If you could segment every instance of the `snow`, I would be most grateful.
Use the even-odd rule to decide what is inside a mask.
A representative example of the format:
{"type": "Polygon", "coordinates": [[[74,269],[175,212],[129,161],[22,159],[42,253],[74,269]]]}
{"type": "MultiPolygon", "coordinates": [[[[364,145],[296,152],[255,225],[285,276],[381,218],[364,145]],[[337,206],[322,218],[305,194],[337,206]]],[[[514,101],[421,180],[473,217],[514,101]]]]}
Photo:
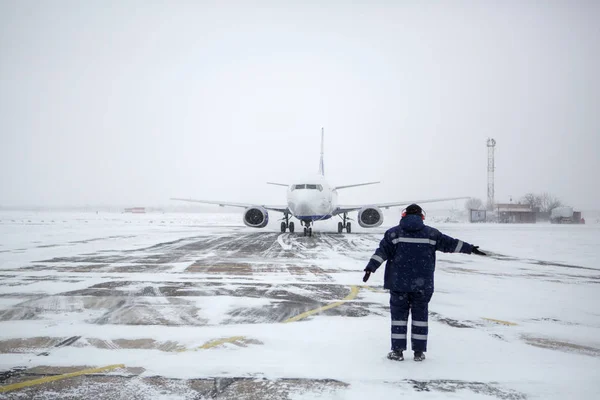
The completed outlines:
{"type": "MultiPolygon", "coordinates": [[[[334,287],[344,291],[335,301],[347,295],[351,285],[362,285],[362,271],[386,228],[364,230],[342,237],[321,231],[335,232],[335,221],[315,225],[316,238],[310,239],[297,235],[279,235],[275,222],[262,231],[245,228],[237,214],[151,214],[141,215],[2,212],[0,218],[0,314],[23,308],[24,304],[38,311],[34,319],[0,318],[0,343],[6,339],[46,337],[67,338],[75,335],[102,340],[139,339],[176,342],[188,351],[162,351],[157,348],[96,348],[83,341],[78,345],[50,349],[48,357],[36,357],[29,353],[0,353],[0,371],[17,366],[124,365],[144,368],[143,376],[189,379],[207,377],[231,377],[333,379],[349,384],[344,388],[291,393],[291,399],[353,399],[398,397],[482,399],[490,397],[556,399],[571,398],[600,399],[600,285],[600,225],[524,225],[431,223],[442,232],[480,246],[490,257],[438,253],[435,293],[430,304],[430,335],[428,357],[423,363],[414,363],[409,351],[403,363],[394,363],[384,358],[389,350],[388,294],[382,290],[383,269],[372,275],[368,285],[372,290],[361,288],[356,299],[341,307],[363,307],[367,312],[358,316],[321,314],[293,323],[255,321],[238,323],[231,315],[237,310],[246,310],[240,316],[252,317],[255,311],[272,309],[288,300],[239,295],[257,285],[272,285],[270,290],[282,290],[290,295],[308,299],[334,287]],[[209,238],[226,246],[228,235],[260,233],[271,234],[273,244],[261,256],[221,247],[194,248],[195,241],[209,238]],[[94,322],[121,300],[135,309],[147,310],[146,323],[140,325],[116,322],[99,325],[94,322]],[[189,252],[176,255],[155,272],[128,269],[140,258],[154,256],[181,245],[191,245],[189,252]],[[165,286],[178,284],[223,291],[218,295],[167,296],[165,286]],[[113,282],[123,294],[118,297],[68,294],[113,282]],[[232,270],[217,274],[202,270],[190,272],[189,265],[222,258],[225,266],[232,264],[232,270]],[[197,350],[208,341],[242,335],[248,341],[197,350]],[[96,269],[73,270],[93,263],[76,257],[116,256],[96,269]],[[241,274],[236,263],[252,269],[252,274],[241,274]],[[428,390],[418,391],[415,382],[426,382],[428,390]],[[506,321],[517,325],[504,325],[487,319],[506,321]],[[116,259],[131,254],[131,262],[116,259]],[[152,246],[174,242],[159,249],[152,246]]],[[[151,268],[159,263],[143,261],[151,268]]],[[[396,221],[386,220],[388,227],[396,221]]]]}

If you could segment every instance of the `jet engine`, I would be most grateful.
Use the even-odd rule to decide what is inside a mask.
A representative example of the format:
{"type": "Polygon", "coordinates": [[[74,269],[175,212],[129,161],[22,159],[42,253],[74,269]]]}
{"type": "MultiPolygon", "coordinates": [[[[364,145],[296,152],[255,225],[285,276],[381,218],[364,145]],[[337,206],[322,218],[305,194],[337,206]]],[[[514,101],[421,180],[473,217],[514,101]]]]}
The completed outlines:
{"type": "Polygon", "coordinates": [[[252,207],[254,208],[249,208],[244,212],[243,221],[246,226],[256,228],[264,228],[268,223],[268,213],[266,209],[262,207],[252,207]]]}
{"type": "Polygon", "coordinates": [[[366,228],[374,228],[380,226],[383,222],[384,217],[380,209],[375,207],[364,207],[359,211],[358,216],[358,222],[361,227],[366,228]]]}

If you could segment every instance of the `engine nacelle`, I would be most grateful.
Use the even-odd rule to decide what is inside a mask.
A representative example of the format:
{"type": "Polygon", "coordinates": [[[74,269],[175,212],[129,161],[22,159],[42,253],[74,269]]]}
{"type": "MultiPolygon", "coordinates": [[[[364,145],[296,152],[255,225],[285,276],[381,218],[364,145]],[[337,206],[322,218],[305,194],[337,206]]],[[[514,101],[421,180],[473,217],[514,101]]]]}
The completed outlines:
{"type": "Polygon", "coordinates": [[[243,221],[246,226],[256,228],[264,228],[268,223],[268,214],[267,210],[261,207],[254,207],[252,208],[248,208],[245,212],[243,217],[243,221]]]}
{"type": "Polygon", "coordinates": [[[384,218],[382,212],[379,208],[373,207],[364,207],[359,211],[358,216],[358,222],[361,227],[366,228],[374,228],[380,226],[383,222],[384,218]]]}

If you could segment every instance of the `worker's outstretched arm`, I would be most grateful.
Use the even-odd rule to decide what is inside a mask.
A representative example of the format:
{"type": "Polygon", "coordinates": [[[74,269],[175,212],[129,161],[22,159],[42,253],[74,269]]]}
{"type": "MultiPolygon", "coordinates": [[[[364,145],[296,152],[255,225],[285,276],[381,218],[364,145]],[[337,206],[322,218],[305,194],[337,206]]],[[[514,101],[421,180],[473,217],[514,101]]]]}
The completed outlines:
{"type": "Polygon", "coordinates": [[[472,254],[474,246],[471,244],[458,239],[451,237],[440,232],[436,240],[435,249],[442,252],[447,253],[459,253],[472,254]]]}
{"type": "Polygon", "coordinates": [[[376,271],[381,265],[384,262],[393,256],[393,254],[395,247],[389,238],[387,231],[386,233],[381,241],[379,246],[374,253],[369,261],[369,262],[364,270],[366,272],[363,278],[363,282],[366,282],[369,278],[370,274],[376,271]]]}
{"type": "Polygon", "coordinates": [[[441,251],[447,253],[461,253],[470,254],[472,253],[480,255],[485,255],[485,253],[481,252],[478,247],[458,239],[453,238],[449,236],[439,233],[436,239],[436,250],[441,251]]]}

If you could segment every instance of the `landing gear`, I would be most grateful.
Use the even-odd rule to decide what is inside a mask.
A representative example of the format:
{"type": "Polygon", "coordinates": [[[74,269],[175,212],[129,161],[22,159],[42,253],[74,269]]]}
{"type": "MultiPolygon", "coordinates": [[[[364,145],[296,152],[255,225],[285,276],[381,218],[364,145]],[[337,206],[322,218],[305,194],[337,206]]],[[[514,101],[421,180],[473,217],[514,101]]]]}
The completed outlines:
{"type": "Polygon", "coordinates": [[[304,236],[308,236],[311,237],[312,235],[312,226],[311,228],[312,221],[302,221],[302,224],[305,225],[304,230],[304,236]]]}
{"type": "Polygon", "coordinates": [[[284,213],[284,221],[281,222],[281,232],[284,233],[285,233],[288,228],[290,233],[294,233],[295,225],[294,227],[294,222],[290,222],[289,219],[290,219],[290,215],[286,213],[285,215],[284,213]]]}
{"type": "Polygon", "coordinates": [[[338,222],[338,233],[342,233],[344,229],[345,229],[347,233],[351,233],[351,223],[346,221],[350,220],[349,219],[347,215],[347,213],[343,213],[343,216],[341,217],[343,221],[344,222],[338,222]]]}

